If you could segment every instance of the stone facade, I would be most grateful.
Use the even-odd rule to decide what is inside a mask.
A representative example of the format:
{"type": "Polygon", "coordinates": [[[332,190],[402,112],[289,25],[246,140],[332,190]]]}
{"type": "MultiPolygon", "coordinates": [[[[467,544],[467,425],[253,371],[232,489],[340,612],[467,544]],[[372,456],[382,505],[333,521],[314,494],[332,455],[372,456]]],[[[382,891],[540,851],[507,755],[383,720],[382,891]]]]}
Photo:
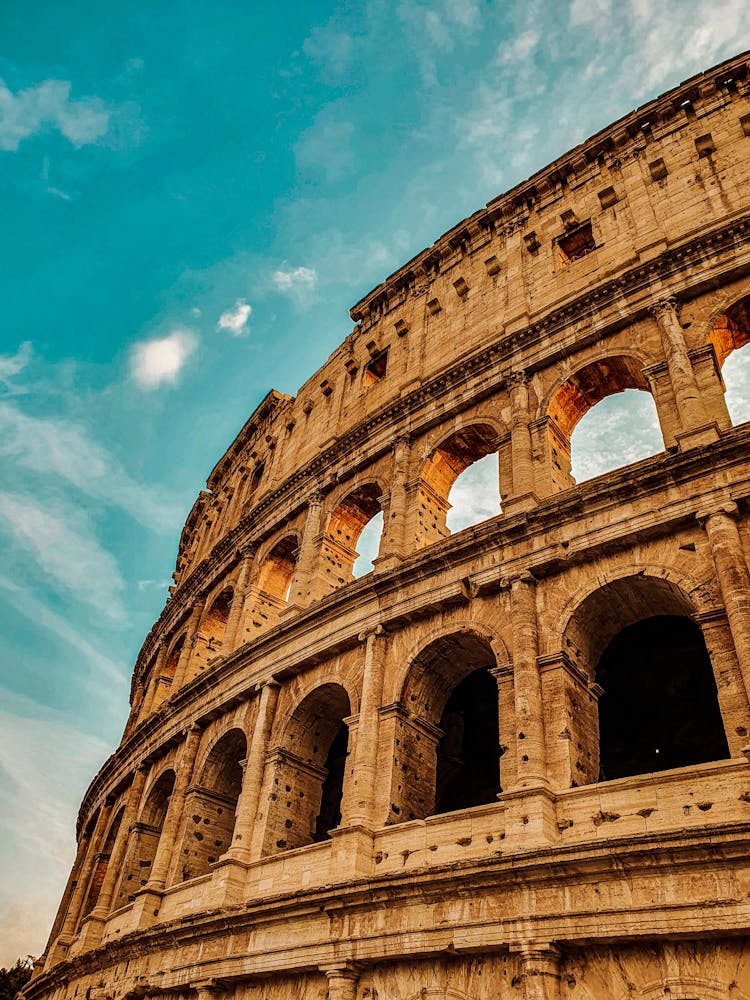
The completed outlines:
{"type": "Polygon", "coordinates": [[[27,1000],[166,998],[398,1000],[636,1000],[750,1000],[750,573],[750,424],[732,426],[724,400],[723,362],[750,339],[750,102],[747,55],[702,74],[608,128],[451,230],[354,306],[354,330],[294,399],[271,391],[211,474],[183,529],[170,600],[142,647],[133,675],[131,715],[120,746],[93,781],[80,808],[77,859],[27,1000]],[[570,439],[578,420],[604,397],[629,387],[652,394],[665,444],[660,454],[579,485],[570,476],[570,439]],[[464,468],[488,454],[498,455],[498,516],[452,535],[446,526],[449,490],[464,468]],[[361,529],[380,511],[384,526],[374,571],[356,580],[352,572],[361,529]]]}

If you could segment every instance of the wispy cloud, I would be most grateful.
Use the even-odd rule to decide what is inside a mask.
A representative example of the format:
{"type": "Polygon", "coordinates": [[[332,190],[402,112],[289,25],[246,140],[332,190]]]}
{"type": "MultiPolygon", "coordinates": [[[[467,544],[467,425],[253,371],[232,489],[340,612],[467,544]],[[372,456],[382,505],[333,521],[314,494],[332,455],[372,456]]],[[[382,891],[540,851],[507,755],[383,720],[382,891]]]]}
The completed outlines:
{"type": "Polygon", "coordinates": [[[0,530],[11,542],[25,550],[36,562],[38,575],[57,588],[90,606],[110,620],[121,621],[125,618],[122,596],[125,588],[116,560],[98,543],[91,521],[73,506],[63,501],[43,506],[29,496],[0,491],[0,530]]]}
{"type": "Polygon", "coordinates": [[[396,15],[409,33],[419,64],[423,84],[430,87],[437,83],[437,54],[452,51],[458,40],[474,35],[482,26],[482,15],[479,0],[439,0],[429,3],[422,3],[417,0],[403,0],[396,6],[396,15]]]}
{"type": "Polygon", "coordinates": [[[237,299],[234,306],[222,313],[219,318],[217,326],[219,330],[227,331],[231,336],[238,337],[245,335],[249,332],[248,324],[252,309],[245,299],[237,299]]]}
{"type": "Polygon", "coordinates": [[[449,494],[450,509],[446,519],[447,527],[454,532],[496,516],[500,513],[500,500],[498,480],[498,459],[496,454],[490,454],[471,465],[458,477],[449,494]]]}
{"type": "MultiPolygon", "coordinates": [[[[51,418],[33,416],[23,412],[14,402],[0,402],[0,457],[12,460],[16,469],[23,468],[45,477],[57,479],[72,486],[85,495],[123,510],[144,525],[159,530],[173,529],[179,517],[174,505],[164,499],[152,488],[134,480],[108,451],[92,437],[86,428],[63,416],[51,418]]],[[[0,355],[0,374],[5,359],[0,355]]]]}
{"type": "Polygon", "coordinates": [[[0,811],[3,816],[4,838],[4,875],[0,889],[0,965],[9,965],[20,955],[41,953],[72,861],[75,847],[74,833],[77,805],[90,777],[108,754],[110,749],[100,740],[73,728],[59,713],[44,709],[5,689],[0,689],[0,811]],[[54,767],[50,763],[50,748],[54,748],[54,767]]]}
{"type": "Polygon", "coordinates": [[[31,359],[32,350],[30,342],[23,342],[15,353],[11,355],[0,355],[0,384],[6,393],[14,394],[26,392],[24,388],[14,384],[10,380],[23,371],[31,359]]]}
{"type": "Polygon", "coordinates": [[[175,384],[185,364],[197,347],[197,339],[191,332],[183,330],[175,330],[165,337],[149,340],[135,345],[131,351],[130,368],[132,377],[141,388],[151,390],[165,384],[175,384]]]}
{"type": "Polygon", "coordinates": [[[630,389],[606,398],[586,413],[576,427],[571,437],[572,475],[578,483],[663,451],[664,444],[653,399],[648,392],[630,389]]]}
{"type": "Polygon", "coordinates": [[[49,79],[29,88],[13,92],[0,80],[0,150],[13,152],[17,150],[21,142],[45,128],[50,127],[58,131],[76,148],[93,143],[107,132],[110,114],[103,102],[94,96],[75,100],[70,97],[72,85],[69,81],[49,79]]]}
{"type": "Polygon", "coordinates": [[[335,105],[328,105],[320,114],[311,127],[302,133],[294,148],[295,157],[298,169],[303,175],[311,174],[316,178],[321,178],[328,182],[338,181],[351,173],[355,166],[355,157],[353,147],[354,126],[351,121],[341,119],[336,117],[338,110],[335,105]]]}

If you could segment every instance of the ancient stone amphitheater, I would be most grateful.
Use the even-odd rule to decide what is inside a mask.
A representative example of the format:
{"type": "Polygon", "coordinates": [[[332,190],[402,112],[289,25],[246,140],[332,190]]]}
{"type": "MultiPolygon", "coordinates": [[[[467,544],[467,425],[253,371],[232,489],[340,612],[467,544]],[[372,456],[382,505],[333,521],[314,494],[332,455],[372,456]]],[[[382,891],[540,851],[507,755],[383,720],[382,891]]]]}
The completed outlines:
{"type": "Polygon", "coordinates": [[[750,574],[750,423],[733,426],[725,403],[722,365],[750,336],[750,78],[746,54],[706,72],[610,126],[456,226],[353,307],[354,330],[294,398],[270,391],[213,471],[183,530],[171,596],[139,654],[132,683],[132,711],[121,744],[91,784],[80,809],[77,859],[27,1000],[166,998],[386,1000],[750,999],[750,574]],[[651,394],[664,441],[661,453],[576,486],[571,474],[571,433],[584,414],[606,396],[630,388],[651,394]],[[498,514],[452,535],[445,524],[451,486],[467,466],[490,454],[498,455],[498,514]],[[374,570],[356,579],[353,570],[361,530],[381,511],[384,525],[374,570]]]}

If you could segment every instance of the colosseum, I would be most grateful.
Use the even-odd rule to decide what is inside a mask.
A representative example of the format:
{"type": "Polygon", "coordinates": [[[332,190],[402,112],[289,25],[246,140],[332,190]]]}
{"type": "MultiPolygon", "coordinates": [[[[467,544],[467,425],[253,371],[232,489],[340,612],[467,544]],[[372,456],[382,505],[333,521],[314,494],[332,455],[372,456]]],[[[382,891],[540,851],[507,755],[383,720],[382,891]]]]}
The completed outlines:
{"type": "Polygon", "coordinates": [[[79,810],[77,859],[26,1000],[325,1000],[750,1000],[750,422],[732,426],[721,367],[750,337],[750,55],[744,54],[705,72],[605,129],[450,230],[352,307],[353,331],[293,398],[271,390],[213,470],[183,529],[170,596],[134,665],[130,717],[120,745],[93,780],[79,810]],[[605,397],[630,388],[651,394],[664,444],[660,453],[576,485],[571,473],[571,435],[579,420],[605,397]],[[451,534],[446,523],[451,487],[464,470],[487,455],[496,455],[498,491],[495,516],[451,534]],[[378,516],[384,524],[372,572],[353,572],[361,531],[378,516]]]}

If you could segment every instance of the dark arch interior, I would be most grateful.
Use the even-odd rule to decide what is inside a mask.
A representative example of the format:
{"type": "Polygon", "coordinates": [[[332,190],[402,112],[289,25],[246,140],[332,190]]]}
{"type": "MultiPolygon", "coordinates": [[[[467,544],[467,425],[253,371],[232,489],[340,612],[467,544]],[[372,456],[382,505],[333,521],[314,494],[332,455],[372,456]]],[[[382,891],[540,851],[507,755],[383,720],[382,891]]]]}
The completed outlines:
{"type": "Polygon", "coordinates": [[[692,765],[729,757],[729,752],[718,703],[713,670],[702,633],[697,624],[684,616],[660,615],[642,620],[623,628],[611,641],[602,654],[596,673],[596,680],[604,690],[599,702],[600,746],[600,781],[692,765]]]}
{"type": "Polygon", "coordinates": [[[320,810],[316,820],[314,839],[315,844],[331,838],[329,832],[341,823],[341,804],[343,792],[343,785],[348,748],[348,728],[346,724],[342,724],[335,735],[328,753],[324,766],[327,773],[322,785],[321,803],[320,810]]]}
{"type": "Polygon", "coordinates": [[[500,789],[499,762],[498,694],[495,680],[486,668],[480,668],[467,676],[455,687],[444,708],[440,723],[443,734],[438,747],[436,789],[436,814],[495,802],[500,789]]]}

